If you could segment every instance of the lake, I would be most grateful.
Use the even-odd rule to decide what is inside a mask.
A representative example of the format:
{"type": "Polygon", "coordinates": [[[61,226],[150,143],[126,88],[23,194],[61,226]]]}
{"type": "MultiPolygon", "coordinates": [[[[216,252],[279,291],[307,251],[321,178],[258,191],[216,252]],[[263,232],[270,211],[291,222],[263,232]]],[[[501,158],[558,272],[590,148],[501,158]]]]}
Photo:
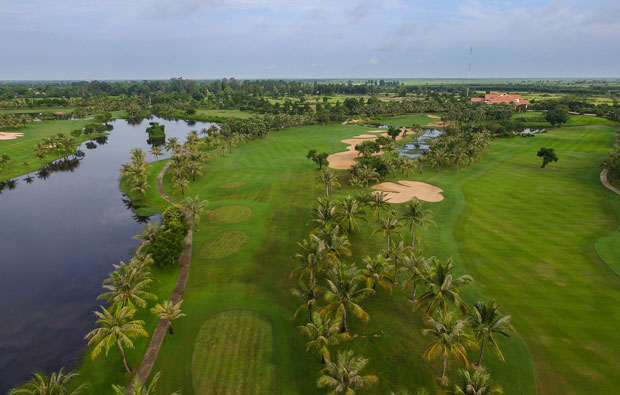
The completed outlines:
{"type": "MultiPolygon", "coordinates": [[[[95,316],[91,313],[101,303],[95,299],[103,290],[100,285],[112,269],[112,264],[132,258],[138,242],[131,237],[141,232],[142,224],[148,218],[139,218],[129,208],[126,197],[119,189],[119,168],[130,159],[130,149],[138,147],[148,151],[146,128],[151,120],[165,125],[166,138],[177,137],[182,144],[188,131],[209,128],[211,123],[172,121],[154,118],[133,126],[123,119],[111,122],[114,128],[107,137],[82,144],[80,148],[84,153],[83,158],[60,162],[28,180],[23,176],[5,184],[0,197],[0,316],[0,394],[28,379],[34,370],[54,371],[63,366],[70,370],[78,362],[84,349],[84,335],[94,327],[95,316]]],[[[155,160],[149,154],[147,160],[155,160]]]]}

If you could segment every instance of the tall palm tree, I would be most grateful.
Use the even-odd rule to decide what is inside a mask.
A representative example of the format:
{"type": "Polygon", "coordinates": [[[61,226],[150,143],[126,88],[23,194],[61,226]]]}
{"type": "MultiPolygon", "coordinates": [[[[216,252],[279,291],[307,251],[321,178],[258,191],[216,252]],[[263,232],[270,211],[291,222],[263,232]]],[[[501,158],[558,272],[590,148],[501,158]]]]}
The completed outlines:
{"type": "Polygon", "coordinates": [[[409,224],[409,229],[411,233],[412,237],[411,247],[414,248],[416,239],[420,243],[421,235],[420,228],[429,225],[436,225],[432,218],[433,214],[430,209],[423,209],[422,203],[418,198],[414,197],[405,207],[400,218],[409,224]]]}
{"type": "Polygon", "coordinates": [[[31,379],[27,382],[18,387],[12,389],[7,393],[10,395],[79,395],[87,392],[89,388],[89,384],[83,383],[71,390],[71,384],[79,375],[73,372],[64,374],[64,367],[57,372],[53,372],[48,376],[40,372],[34,373],[31,379]]]}
{"type": "Polygon", "coordinates": [[[378,181],[379,179],[379,174],[376,170],[375,168],[372,168],[366,165],[363,165],[358,168],[357,172],[357,176],[360,177],[363,182],[364,182],[365,188],[368,188],[369,183],[372,181],[378,181]]]}
{"type": "Polygon", "coordinates": [[[341,317],[342,323],[341,332],[348,332],[347,319],[347,314],[349,311],[360,319],[365,322],[369,321],[369,316],[358,303],[366,297],[375,293],[372,289],[364,287],[364,278],[360,270],[353,265],[349,265],[342,263],[337,263],[328,271],[326,281],[328,286],[325,291],[324,298],[327,304],[321,311],[322,314],[326,312],[333,311],[341,317]]]}
{"type": "Polygon", "coordinates": [[[378,378],[373,375],[361,375],[361,371],[366,367],[368,360],[355,355],[352,350],[339,352],[336,363],[328,361],[325,368],[321,371],[322,375],[317,382],[317,386],[320,388],[328,387],[334,390],[329,394],[334,394],[343,393],[347,395],[355,395],[355,389],[365,387],[378,382],[378,378]]]}
{"type": "Polygon", "coordinates": [[[402,226],[397,217],[392,213],[390,213],[387,218],[380,220],[380,227],[374,230],[372,234],[380,233],[387,237],[387,252],[389,256],[389,254],[393,236],[396,235],[400,235],[400,230],[402,226]]]}
{"type": "Polygon", "coordinates": [[[343,226],[346,224],[349,234],[355,229],[359,229],[359,225],[358,220],[367,221],[364,211],[359,202],[352,196],[348,195],[341,200],[336,202],[337,212],[337,216],[339,220],[340,225],[343,226]]]}
{"type": "Polygon", "coordinates": [[[509,333],[514,332],[514,328],[510,323],[511,315],[502,315],[497,304],[494,300],[489,300],[485,302],[479,300],[474,306],[474,310],[470,313],[469,322],[480,345],[480,354],[476,365],[480,367],[485,349],[485,345],[487,341],[492,345],[500,360],[504,361],[504,357],[499,346],[494,337],[494,334],[499,334],[509,338],[509,333]]]}
{"type": "Polygon", "coordinates": [[[114,271],[110,275],[103,283],[103,288],[109,291],[99,295],[97,299],[103,299],[117,307],[145,307],[147,304],[147,300],[155,300],[156,296],[146,290],[152,281],[148,267],[138,265],[137,261],[132,261],[128,264],[121,261],[119,265],[114,265],[114,271]]]}
{"type": "Polygon", "coordinates": [[[172,137],[168,139],[165,145],[166,150],[174,152],[179,145],[178,138],[174,137],[172,137]]]}
{"type": "Polygon", "coordinates": [[[376,285],[378,284],[390,293],[393,287],[393,282],[389,268],[388,262],[383,254],[378,254],[374,257],[367,256],[363,261],[366,267],[362,271],[365,278],[367,288],[370,288],[376,291],[376,285]]]}
{"type": "Polygon", "coordinates": [[[473,278],[469,275],[455,276],[452,274],[454,267],[451,259],[442,264],[436,257],[432,257],[429,272],[424,278],[427,287],[427,291],[419,297],[416,303],[416,308],[422,306],[426,306],[426,314],[430,316],[438,306],[444,313],[448,311],[448,303],[451,302],[462,311],[466,312],[470,311],[459,295],[459,289],[463,286],[473,282],[473,278]]]}
{"type": "Polygon", "coordinates": [[[150,151],[151,155],[155,156],[157,161],[160,155],[163,155],[163,151],[160,146],[154,146],[150,151]]]}
{"type": "Polygon", "coordinates": [[[145,247],[153,243],[155,240],[160,230],[159,222],[153,222],[148,224],[142,228],[142,233],[138,235],[133,236],[133,239],[140,240],[143,242],[140,245],[137,250],[139,252],[145,247]]]}
{"type": "MultiPolygon", "coordinates": [[[[346,234],[341,234],[337,232],[333,232],[328,238],[322,239],[326,246],[329,258],[332,258],[332,261],[337,261],[343,256],[351,256],[351,244],[346,234]]],[[[336,226],[337,230],[341,227],[336,226]]],[[[317,237],[319,234],[317,231],[317,237]]]]}
{"type": "Polygon", "coordinates": [[[93,313],[98,317],[96,323],[99,327],[88,333],[85,337],[88,341],[88,346],[95,345],[90,355],[94,360],[104,349],[107,356],[111,347],[115,345],[119,348],[125,368],[128,374],[132,372],[127,362],[124,347],[133,348],[132,338],[140,336],[148,336],[148,334],[144,329],[144,320],[133,320],[134,309],[128,306],[109,310],[101,305],[101,312],[97,311],[93,313]]]}
{"type": "Polygon", "coordinates": [[[180,191],[182,195],[183,198],[185,198],[185,192],[189,187],[189,181],[182,177],[178,177],[174,182],[174,188],[180,191]]]}
{"type": "Polygon", "coordinates": [[[407,255],[403,262],[403,267],[407,274],[407,276],[403,283],[402,288],[405,292],[411,285],[412,289],[412,294],[410,300],[415,303],[416,299],[417,284],[424,279],[429,270],[427,259],[414,252],[407,255]]]}
{"type": "Polygon", "coordinates": [[[328,169],[322,169],[318,176],[318,180],[325,185],[326,191],[326,196],[329,197],[332,192],[332,187],[340,187],[340,182],[339,184],[338,177],[333,172],[328,169]]]}
{"type": "Polygon", "coordinates": [[[445,374],[449,357],[453,357],[462,362],[466,366],[468,365],[467,352],[467,347],[474,347],[475,343],[465,331],[466,327],[466,320],[457,319],[453,312],[449,312],[444,314],[442,313],[437,320],[430,316],[426,316],[425,323],[429,328],[422,330],[424,335],[432,335],[433,339],[423,352],[423,356],[429,360],[433,360],[440,356],[442,360],[442,368],[440,378],[445,380],[445,374]]]}
{"type": "Polygon", "coordinates": [[[308,287],[312,292],[313,300],[316,296],[316,277],[319,272],[322,272],[329,263],[332,258],[329,254],[325,243],[316,236],[311,234],[308,238],[297,243],[301,251],[295,255],[295,259],[299,261],[300,266],[295,269],[291,272],[291,277],[299,275],[300,281],[304,274],[308,274],[308,287]]]}
{"type": "Polygon", "coordinates": [[[182,208],[185,215],[191,219],[192,226],[196,229],[193,229],[197,232],[199,231],[197,225],[200,219],[200,214],[204,212],[206,205],[207,207],[208,201],[206,200],[200,200],[199,196],[197,195],[192,198],[186,196],[181,203],[182,208]]]}
{"type": "Polygon", "coordinates": [[[332,223],[336,222],[336,218],[337,210],[335,203],[331,200],[327,198],[317,198],[318,206],[312,211],[313,217],[309,222],[315,224],[315,228],[320,228],[332,223]]]}
{"type": "Polygon", "coordinates": [[[474,372],[472,376],[468,370],[463,369],[459,369],[459,374],[461,378],[461,382],[459,384],[455,384],[453,393],[456,395],[499,395],[504,393],[501,387],[491,384],[490,375],[480,370],[474,372]]]}
{"type": "Polygon", "coordinates": [[[456,165],[456,172],[459,172],[459,163],[463,162],[468,160],[469,158],[466,151],[461,149],[457,147],[450,155],[452,159],[456,165]]]}
{"type": "Polygon", "coordinates": [[[429,150],[428,156],[432,167],[435,167],[437,172],[439,172],[441,165],[443,165],[446,159],[446,152],[442,149],[438,147],[433,148],[430,152],[429,150]]]}
{"type": "Polygon", "coordinates": [[[173,336],[173,329],[172,322],[177,319],[186,316],[186,314],[182,313],[181,308],[182,300],[175,304],[170,300],[166,300],[163,305],[159,303],[154,306],[151,310],[152,313],[156,315],[161,319],[169,321],[169,334],[173,336]]]}
{"type": "Polygon", "coordinates": [[[392,272],[393,276],[393,280],[392,280],[395,285],[398,284],[398,279],[397,275],[402,271],[402,266],[406,258],[411,251],[412,247],[405,245],[402,240],[397,244],[392,243],[391,250],[386,254],[391,262],[393,268],[392,272]]]}
{"type": "Polygon", "coordinates": [[[387,193],[383,191],[374,191],[372,194],[372,199],[368,203],[373,210],[379,221],[380,218],[380,210],[387,209],[390,205],[387,199],[387,193]]]}
{"type": "Polygon", "coordinates": [[[324,364],[330,361],[330,353],[328,347],[337,345],[344,341],[351,339],[348,333],[341,333],[340,330],[341,324],[339,320],[332,319],[325,317],[323,317],[318,313],[314,311],[312,321],[303,326],[298,327],[310,340],[306,343],[307,351],[313,348],[317,350],[321,356],[321,359],[324,364]]]}
{"type": "Polygon", "coordinates": [[[297,298],[303,302],[294,313],[294,317],[297,317],[302,310],[307,310],[309,315],[309,321],[314,323],[313,310],[316,303],[316,299],[318,292],[318,287],[314,286],[313,288],[300,279],[298,282],[298,287],[290,289],[290,293],[297,298]]]}
{"type": "MultiPolygon", "coordinates": [[[[160,377],[160,372],[157,372],[154,376],[151,382],[148,386],[144,383],[140,382],[139,378],[136,379],[136,381],[129,392],[126,387],[118,385],[113,385],[112,387],[115,395],[155,395],[157,389],[157,385],[160,377]]],[[[179,390],[169,395],[180,395],[181,393],[179,390]]]]}

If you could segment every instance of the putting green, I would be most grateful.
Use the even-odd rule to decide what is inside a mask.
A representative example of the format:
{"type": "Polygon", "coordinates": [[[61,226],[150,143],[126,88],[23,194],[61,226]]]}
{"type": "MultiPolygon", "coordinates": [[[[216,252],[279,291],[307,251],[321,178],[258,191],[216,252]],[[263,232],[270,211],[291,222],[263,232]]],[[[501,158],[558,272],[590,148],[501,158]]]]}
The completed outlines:
{"type": "Polygon", "coordinates": [[[228,189],[235,188],[241,186],[245,184],[245,182],[241,181],[234,181],[230,182],[227,182],[220,185],[220,188],[228,189]]]}
{"type": "Polygon", "coordinates": [[[252,208],[242,205],[225,205],[217,208],[211,211],[210,219],[215,222],[226,223],[233,223],[240,222],[252,216],[252,208]]]}
{"type": "Polygon", "coordinates": [[[218,234],[206,243],[201,250],[201,253],[204,257],[213,259],[228,256],[236,251],[245,243],[247,236],[245,232],[239,231],[226,231],[218,234]]]}
{"type": "Polygon", "coordinates": [[[237,310],[220,313],[214,316],[202,325],[196,338],[192,358],[192,381],[195,394],[264,394],[273,393],[274,377],[275,368],[272,360],[273,348],[273,339],[271,325],[263,319],[248,311],[237,310]]]}

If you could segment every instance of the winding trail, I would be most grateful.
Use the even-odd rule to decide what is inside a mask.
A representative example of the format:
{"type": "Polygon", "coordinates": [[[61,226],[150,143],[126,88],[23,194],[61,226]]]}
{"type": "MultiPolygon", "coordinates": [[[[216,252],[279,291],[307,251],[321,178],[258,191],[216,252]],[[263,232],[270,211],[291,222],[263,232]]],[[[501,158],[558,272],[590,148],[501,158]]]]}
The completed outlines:
{"type": "MultiPolygon", "coordinates": [[[[142,361],[135,375],[127,389],[127,393],[130,394],[137,378],[142,384],[146,381],[150,374],[166,335],[170,323],[168,320],[160,319],[154,331],[142,361]]],[[[181,300],[186,286],[190,267],[192,251],[192,243],[193,239],[191,219],[189,219],[190,225],[190,230],[185,238],[185,248],[178,259],[180,266],[177,282],[171,295],[170,300],[175,304],[181,300]]],[[[175,205],[179,204],[167,195],[163,188],[163,178],[165,173],[172,163],[170,160],[162,169],[157,178],[157,188],[159,193],[162,198],[171,204],[175,205]]]]}
{"type": "MultiPolygon", "coordinates": [[[[603,185],[608,189],[615,193],[620,195],[620,190],[614,187],[609,183],[607,175],[608,171],[607,169],[603,169],[600,174],[600,180],[603,185]]],[[[620,135],[618,135],[614,143],[614,147],[618,149],[620,142],[620,135]]]]}

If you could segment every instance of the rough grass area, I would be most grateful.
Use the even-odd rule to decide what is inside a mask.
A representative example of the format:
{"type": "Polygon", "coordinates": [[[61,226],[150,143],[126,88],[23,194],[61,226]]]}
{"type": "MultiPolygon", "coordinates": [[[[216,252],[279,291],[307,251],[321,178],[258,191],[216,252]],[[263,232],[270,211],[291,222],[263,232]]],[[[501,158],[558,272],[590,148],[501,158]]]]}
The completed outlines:
{"type": "Polygon", "coordinates": [[[225,205],[212,210],[210,214],[210,220],[215,222],[226,223],[233,223],[240,222],[252,216],[252,210],[250,207],[242,205],[225,205]]]}
{"type": "Polygon", "coordinates": [[[212,259],[221,258],[232,254],[238,250],[245,242],[247,237],[246,233],[241,231],[227,231],[220,233],[208,241],[201,250],[201,253],[204,257],[212,259]]]}
{"type": "Polygon", "coordinates": [[[273,394],[274,379],[273,348],[273,337],[270,324],[266,321],[247,311],[230,311],[217,314],[205,322],[200,329],[196,338],[191,364],[193,388],[196,394],[230,395],[257,394],[273,394]]]}
{"type": "MultiPolygon", "coordinates": [[[[75,129],[79,129],[93,121],[77,120],[61,120],[59,121],[52,121],[34,122],[17,129],[7,129],[2,131],[9,132],[17,132],[24,133],[24,136],[13,140],[0,140],[0,153],[10,155],[12,160],[10,164],[4,166],[0,173],[0,181],[2,181],[37,170],[46,164],[59,158],[62,156],[48,155],[41,162],[35,157],[32,151],[43,139],[60,133],[64,133],[70,137],[70,132],[75,129]],[[27,167],[22,164],[26,159],[30,162],[27,167]]],[[[88,136],[82,134],[76,141],[81,142],[103,135],[102,133],[95,133],[88,136]]]]}

